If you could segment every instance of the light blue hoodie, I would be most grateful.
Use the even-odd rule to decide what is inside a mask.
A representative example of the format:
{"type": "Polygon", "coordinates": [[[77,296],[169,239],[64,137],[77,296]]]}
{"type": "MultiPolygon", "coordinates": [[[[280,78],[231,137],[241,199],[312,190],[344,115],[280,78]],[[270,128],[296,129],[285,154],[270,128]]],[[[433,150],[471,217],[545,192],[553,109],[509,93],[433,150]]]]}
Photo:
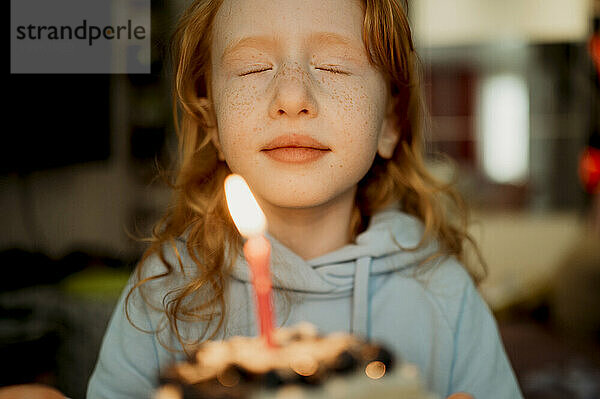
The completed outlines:
{"type": "MultiPolygon", "coordinates": [[[[356,243],[311,260],[305,261],[273,238],[268,236],[273,246],[272,269],[275,291],[285,290],[286,296],[276,295],[275,307],[278,312],[278,325],[308,321],[316,325],[321,332],[350,331],[386,345],[400,358],[417,365],[430,389],[444,397],[456,392],[464,391],[473,394],[476,399],[509,399],[522,397],[514,375],[501,342],[493,316],[481,298],[464,268],[453,258],[439,259],[433,264],[417,268],[418,263],[436,251],[435,243],[417,251],[406,250],[417,245],[423,233],[422,224],[416,219],[397,210],[388,209],[373,216],[368,229],[357,237],[356,243]]],[[[174,361],[183,359],[185,355],[171,352],[159,343],[156,334],[145,333],[131,326],[124,313],[124,296],[129,289],[128,285],[114,313],[105,336],[96,367],[89,383],[88,399],[148,398],[157,383],[157,375],[174,361]]],[[[224,329],[218,333],[217,338],[225,338],[236,335],[255,335],[254,301],[248,268],[241,254],[234,265],[226,292],[227,314],[224,329]]],[[[130,317],[140,329],[153,331],[165,325],[164,315],[134,298],[135,306],[130,306],[130,317]]],[[[184,267],[167,278],[167,285],[171,288],[179,286],[196,274],[196,268],[187,254],[183,240],[177,246],[184,267]]],[[[205,327],[201,321],[182,325],[183,336],[194,337],[205,327]]],[[[159,307],[167,290],[163,282],[152,282],[147,287],[160,292],[153,304],[159,307]]],[[[157,336],[169,346],[180,349],[181,345],[166,328],[157,336]]],[[[165,268],[158,257],[148,259],[148,274],[164,272],[165,268]]],[[[171,249],[166,255],[171,264],[177,265],[176,257],[171,249]]]]}

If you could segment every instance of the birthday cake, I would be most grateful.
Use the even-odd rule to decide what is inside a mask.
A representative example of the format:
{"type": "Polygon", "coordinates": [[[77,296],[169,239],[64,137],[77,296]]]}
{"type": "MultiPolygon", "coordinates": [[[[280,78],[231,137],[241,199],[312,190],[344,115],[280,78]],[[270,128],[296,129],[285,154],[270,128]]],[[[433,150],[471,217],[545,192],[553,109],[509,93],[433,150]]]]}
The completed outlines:
{"type": "Polygon", "coordinates": [[[206,341],[188,362],[177,363],[160,378],[161,383],[153,399],[294,399],[311,398],[356,399],[363,398],[438,399],[436,395],[427,392],[422,385],[417,368],[413,365],[402,362],[382,346],[367,342],[352,335],[343,333],[335,333],[325,336],[319,335],[314,326],[304,323],[294,327],[276,329],[273,334],[274,347],[268,347],[263,338],[249,337],[234,337],[225,341],[206,341]]]}

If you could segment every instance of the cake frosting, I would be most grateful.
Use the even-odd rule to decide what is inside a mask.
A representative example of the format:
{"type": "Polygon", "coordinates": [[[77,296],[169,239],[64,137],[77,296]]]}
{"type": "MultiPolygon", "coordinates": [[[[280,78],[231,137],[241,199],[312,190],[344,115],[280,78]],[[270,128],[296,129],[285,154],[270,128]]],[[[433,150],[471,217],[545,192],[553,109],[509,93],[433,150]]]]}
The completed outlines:
{"type": "Polygon", "coordinates": [[[156,392],[154,399],[186,399],[190,398],[207,399],[247,399],[364,398],[437,399],[435,395],[424,391],[416,366],[398,360],[383,346],[365,341],[348,333],[334,333],[324,336],[319,334],[314,326],[305,322],[293,327],[275,329],[273,337],[276,347],[269,347],[261,337],[233,337],[225,341],[206,341],[188,361],[176,364],[161,377],[161,386],[156,392]]]}

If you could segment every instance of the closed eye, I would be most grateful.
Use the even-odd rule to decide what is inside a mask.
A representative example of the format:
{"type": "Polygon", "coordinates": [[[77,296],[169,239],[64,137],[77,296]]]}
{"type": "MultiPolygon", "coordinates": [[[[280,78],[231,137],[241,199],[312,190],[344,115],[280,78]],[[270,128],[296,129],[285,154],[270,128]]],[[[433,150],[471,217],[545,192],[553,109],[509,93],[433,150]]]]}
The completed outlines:
{"type": "MultiPolygon", "coordinates": [[[[316,69],[325,71],[338,74],[343,74],[348,75],[348,72],[346,72],[340,69],[333,67],[328,67],[326,68],[316,68],[316,69]]],[[[273,69],[271,68],[264,68],[260,69],[256,69],[245,72],[241,74],[240,75],[240,76],[244,76],[255,73],[259,73],[267,71],[273,69]]]]}
{"type": "Polygon", "coordinates": [[[248,71],[241,74],[240,75],[240,76],[244,76],[255,73],[258,73],[270,70],[273,68],[263,68],[261,69],[257,69],[248,71]]]}
{"type": "Polygon", "coordinates": [[[339,74],[345,74],[347,75],[348,73],[340,69],[333,67],[328,67],[326,68],[315,68],[317,69],[339,74]]]}

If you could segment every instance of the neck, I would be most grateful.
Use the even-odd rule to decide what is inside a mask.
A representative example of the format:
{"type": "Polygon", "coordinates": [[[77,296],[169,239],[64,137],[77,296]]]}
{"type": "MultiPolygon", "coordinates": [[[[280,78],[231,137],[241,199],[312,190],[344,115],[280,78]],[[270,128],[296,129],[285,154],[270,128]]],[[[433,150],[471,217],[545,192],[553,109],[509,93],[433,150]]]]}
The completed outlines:
{"type": "Polygon", "coordinates": [[[269,206],[263,208],[269,224],[269,233],[283,244],[305,260],[315,258],[340,248],[350,242],[350,224],[354,204],[355,190],[351,190],[328,203],[309,208],[288,208],[269,206]]]}

